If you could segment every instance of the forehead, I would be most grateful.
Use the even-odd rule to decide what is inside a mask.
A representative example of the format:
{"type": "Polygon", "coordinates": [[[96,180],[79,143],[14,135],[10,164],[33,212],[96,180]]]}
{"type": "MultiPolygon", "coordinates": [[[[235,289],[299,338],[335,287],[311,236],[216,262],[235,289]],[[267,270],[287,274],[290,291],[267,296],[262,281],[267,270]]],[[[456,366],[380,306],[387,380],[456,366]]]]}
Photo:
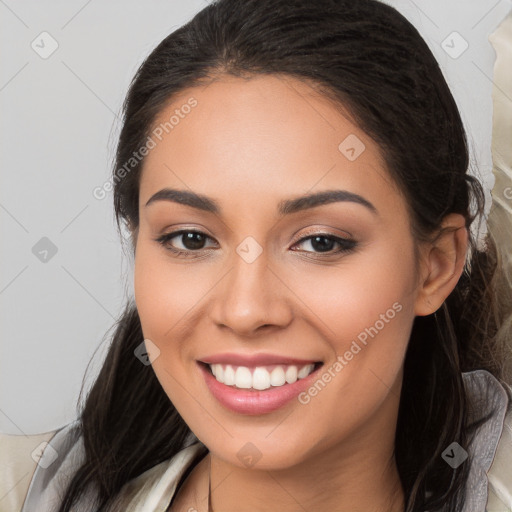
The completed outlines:
{"type": "Polygon", "coordinates": [[[288,197],[292,194],[303,194],[314,189],[324,189],[342,186],[357,194],[368,193],[369,189],[393,191],[393,186],[378,146],[333,102],[305,83],[293,78],[274,75],[260,75],[249,78],[224,76],[205,85],[183,90],[172,98],[155,119],[151,132],[155,145],[145,159],[140,188],[140,199],[142,204],[161,187],[185,188],[228,200],[235,195],[267,200],[273,197],[288,197]]]}

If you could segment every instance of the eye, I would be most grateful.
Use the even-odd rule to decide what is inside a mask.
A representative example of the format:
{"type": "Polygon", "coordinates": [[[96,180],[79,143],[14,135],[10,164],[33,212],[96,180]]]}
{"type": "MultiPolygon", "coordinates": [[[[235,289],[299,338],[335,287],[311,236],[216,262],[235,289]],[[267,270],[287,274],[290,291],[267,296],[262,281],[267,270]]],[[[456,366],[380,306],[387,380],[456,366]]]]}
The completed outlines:
{"type": "MultiPolygon", "coordinates": [[[[213,239],[204,233],[196,230],[180,230],[162,235],[155,240],[165,248],[179,257],[195,257],[197,253],[205,249],[206,242],[213,239]],[[170,241],[176,238],[182,246],[175,247],[170,241]]],[[[320,256],[324,255],[329,256],[349,252],[355,249],[357,242],[351,239],[339,237],[331,234],[321,233],[316,233],[301,239],[291,247],[295,247],[304,244],[313,250],[305,250],[299,252],[311,252],[320,256]],[[332,250],[337,246],[337,250],[332,250]]],[[[291,249],[298,252],[296,249],[291,249]]]]}
{"type": "Polygon", "coordinates": [[[351,239],[339,237],[331,234],[317,233],[300,239],[294,246],[305,244],[314,250],[307,250],[304,252],[312,252],[318,254],[322,254],[333,255],[353,251],[357,245],[357,241],[351,239]],[[336,245],[339,249],[333,250],[336,245]]]}
{"type": "Polygon", "coordinates": [[[194,230],[181,230],[165,234],[155,240],[168,250],[179,256],[187,257],[193,253],[204,249],[206,240],[214,240],[204,233],[194,230]],[[182,247],[175,248],[170,242],[176,238],[180,242],[182,247]]]}

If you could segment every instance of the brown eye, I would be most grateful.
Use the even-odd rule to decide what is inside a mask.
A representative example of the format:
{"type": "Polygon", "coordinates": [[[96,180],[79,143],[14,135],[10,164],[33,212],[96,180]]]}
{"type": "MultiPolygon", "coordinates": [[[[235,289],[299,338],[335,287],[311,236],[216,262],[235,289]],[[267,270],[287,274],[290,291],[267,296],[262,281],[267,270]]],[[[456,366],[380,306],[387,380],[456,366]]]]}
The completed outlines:
{"type": "Polygon", "coordinates": [[[189,250],[195,250],[202,249],[205,243],[206,238],[203,234],[196,232],[187,232],[177,236],[181,237],[181,241],[185,248],[189,250]]]}
{"type": "Polygon", "coordinates": [[[198,252],[205,248],[205,244],[208,240],[212,240],[209,236],[199,231],[193,230],[181,230],[165,234],[156,239],[156,241],[166,248],[166,249],[179,255],[189,256],[187,253],[198,252]],[[170,243],[176,238],[178,246],[176,248],[176,242],[170,243]]]}
{"type": "Polygon", "coordinates": [[[300,240],[295,246],[303,244],[307,242],[313,250],[308,250],[304,252],[336,254],[345,252],[349,252],[355,248],[358,243],[354,240],[342,238],[332,235],[323,234],[319,233],[311,236],[306,237],[300,240]],[[337,250],[333,249],[338,246],[337,250]]]}

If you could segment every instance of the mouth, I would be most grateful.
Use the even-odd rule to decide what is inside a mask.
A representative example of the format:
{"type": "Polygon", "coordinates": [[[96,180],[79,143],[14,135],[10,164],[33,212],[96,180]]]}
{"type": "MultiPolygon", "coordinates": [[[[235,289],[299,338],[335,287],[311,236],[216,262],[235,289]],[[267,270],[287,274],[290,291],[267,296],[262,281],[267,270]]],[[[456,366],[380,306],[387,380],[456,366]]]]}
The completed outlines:
{"type": "Polygon", "coordinates": [[[249,415],[259,415],[271,413],[283,407],[310,387],[318,377],[320,369],[323,365],[321,361],[296,364],[271,364],[259,366],[244,366],[217,362],[213,363],[207,363],[203,361],[196,361],[205,381],[207,387],[212,397],[225,408],[235,413],[249,415]]]}
{"type": "Polygon", "coordinates": [[[277,364],[257,366],[245,366],[219,363],[211,364],[199,361],[205,370],[219,383],[238,389],[257,391],[263,391],[272,388],[276,388],[284,386],[288,384],[293,384],[299,380],[307,377],[320,368],[324,364],[320,361],[303,365],[291,364],[277,364]]]}

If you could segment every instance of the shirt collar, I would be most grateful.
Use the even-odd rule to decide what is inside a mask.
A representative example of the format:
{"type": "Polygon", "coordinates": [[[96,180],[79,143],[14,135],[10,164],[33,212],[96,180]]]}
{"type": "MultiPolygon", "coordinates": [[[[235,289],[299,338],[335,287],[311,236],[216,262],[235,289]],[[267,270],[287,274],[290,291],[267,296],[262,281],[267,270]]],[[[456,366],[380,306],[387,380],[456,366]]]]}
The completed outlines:
{"type": "Polygon", "coordinates": [[[488,495],[488,483],[487,474],[493,462],[500,437],[502,433],[505,417],[509,404],[509,391],[490,373],[485,370],[476,370],[469,372],[462,373],[469,406],[468,417],[470,422],[477,421],[489,414],[489,419],[481,424],[476,430],[474,436],[466,449],[469,456],[467,460],[470,464],[470,472],[468,478],[463,512],[485,512],[488,495]]]}

